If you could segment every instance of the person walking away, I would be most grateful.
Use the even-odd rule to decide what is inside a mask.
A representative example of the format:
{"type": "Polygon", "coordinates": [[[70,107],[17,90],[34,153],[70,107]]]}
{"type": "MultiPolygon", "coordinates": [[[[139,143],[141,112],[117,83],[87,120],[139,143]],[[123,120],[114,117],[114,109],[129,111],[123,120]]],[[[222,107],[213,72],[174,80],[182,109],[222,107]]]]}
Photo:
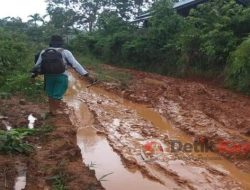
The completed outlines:
{"type": "Polygon", "coordinates": [[[61,108],[62,101],[61,101],[68,87],[68,76],[67,69],[69,66],[73,68],[82,76],[86,77],[89,82],[95,80],[90,77],[88,72],[82,67],[69,50],[63,48],[64,42],[62,37],[58,35],[52,35],[49,45],[49,48],[42,50],[37,60],[35,65],[32,69],[32,78],[35,78],[39,74],[44,75],[44,89],[48,97],[49,101],[49,111],[52,116],[58,114],[63,113],[62,106],[61,108]]]}

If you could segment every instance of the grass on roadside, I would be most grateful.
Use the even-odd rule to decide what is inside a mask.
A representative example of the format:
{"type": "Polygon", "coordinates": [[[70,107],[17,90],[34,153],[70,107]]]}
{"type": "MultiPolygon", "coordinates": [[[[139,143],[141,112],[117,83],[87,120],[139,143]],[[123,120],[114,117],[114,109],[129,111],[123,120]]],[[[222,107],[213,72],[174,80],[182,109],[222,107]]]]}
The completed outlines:
{"type": "Polygon", "coordinates": [[[23,95],[27,98],[32,101],[37,101],[42,102],[40,101],[45,101],[45,97],[43,93],[43,81],[38,79],[34,80],[30,78],[30,76],[26,73],[15,73],[12,75],[6,76],[6,78],[5,82],[3,86],[1,86],[0,91],[1,97],[5,98],[18,93],[19,94],[23,95]]]}
{"type": "Polygon", "coordinates": [[[66,190],[65,183],[65,178],[67,177],[65,173],[63,172],[59,172],[58,174],[51,177],[50,179],[51,181],[52,179],[53,185],[52,189],[55,190],[66,190]]]}
{"type": "Polygon", "coordinates": [[[40,128],[33,129],[23,128],[12,129],[8,131],[6,131],[0,130],[0,153],[5,153],[3,154],[10,153],[16,153],[27,154],[31,153],[34,149],[33,145],[27,142],[26,143],[26,138],[30,136],[39,136],[52,131],[53,128],[50,126],[43,126],[40,128]]]}
{"type": "Polygon", "coordinates": [[[114,173],[112,172],[105,174],[98,179],[98,181],[102,182],[103,181],[108,181],[106,178],[110,175],[112,175],[114,173]]]}
{"type": "Polygon", "coordinates": [[[121,86],[128,86],[131,80],[132,80],[132,76],[130,73],[113,69],[106,67],[105,66],[101,61],[94,57],[89,55],[85,55],[87,56],[79,56],[79,62],[83,64],[84,66],[90,68],[92,71],[93,69],[94,74],[99,81],[114,83],[118,83],[121,86]]]}
{"type": "Polygon", "coordinates": [[[22,60],[12,68],[8,70],[7,70],[3,73],[1,73],[0,80],[0,98],[2,98],[6,99],[12,96],[13,95],[18,95],[16,94],[23,96],[29,100],[35,102],[44,102],[46,97],[43,92],[43,88],[44,88],[42,77],[38,77],[36,80],[32,79],[31,78],[31,73],[30,71],[34,65],[34,62],[32,52],[23,60],[22,60]]]}

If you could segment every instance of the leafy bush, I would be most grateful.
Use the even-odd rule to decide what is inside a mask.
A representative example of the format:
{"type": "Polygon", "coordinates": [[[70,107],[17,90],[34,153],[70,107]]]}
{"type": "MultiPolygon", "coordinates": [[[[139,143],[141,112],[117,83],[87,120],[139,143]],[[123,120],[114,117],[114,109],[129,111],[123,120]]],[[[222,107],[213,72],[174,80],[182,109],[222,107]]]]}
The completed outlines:
{"type": "Polygon", "coordinates": [[[30,75],[30,71],[34,63],[33,61],[34,49],[36,49],[32,42],[29,41],[25,34],[21,33],[14,33],[16,32],[0,28],[0,93],[21,94],[28,96],[34,99],[41,96],[41,92],[43,88],[42,82],[38,81],[33,83],[31,83],[30,75]]]}
{"type": "MultiPolygon", "coordinates": [[[[48,38],[48,34],[53,34],[55,31],[67,36],[67,40],[72,38],[68,47],[79,54],[91,55],[103,61],[102,62],[154,72],[178,76],[187,75],[198,75],[202,77],[219,77],[224,76],[224,71],[230,61],[229,56],[250,33],[250,7],[240,5],[239,1],[231,0],[210,0],[205,3],[202,3],[190,11],[187,17],[180,16],[173,7],[173,1],[169,0],[158,0],[156,1],[149,1],[151,17],[146,24],[141,27],[134,23],[129,22],[121,11],[128,8],[132,11],[130,16],[135,16],[132,5],[120,4],[121,1],[113,2],[116,6],[101,6],[94,17],[87,22],[91,25],[89,32],[76,29],[71,16],[76,14],[70,9],[71,14],[65,17],[63,22],[62,17],[55,12],[54,13],[58,15],[53,15],[53,10],[61,10],[63,13],[68,7],[67,3],[63,6],[63,1],[52,1],[53,7],[49,4],[48,9],[52,8],[49,13],[52,19],[49,23],[45,23],[40,27],[28,27],[27,31],[24,30],[30,23],[24,24],[14,18],[13,22],[0,22],[0,27],[4,26],[8,28],[22,28],[20,33],[25,33],[34,41],[41,43],[48,38]]],[[[12,41],[13,31],[8,34],[3,33],[6,37],[0,38],[1,52],[13,51],[8,58],[3,57],[3,63],[8,66],[3,68],[9,72],[16,63],[20,63],[20,55],[27,58],[26,50],[30,50],[25,39],[24,35],[14,35],[16,39],[12,41]]],[[[242,90],[246,88],[238,84],[232,83],[232,74],[228,74],[227,81],[231,81],[229,86],[237,86],[237,89],[242,90]]],[[[0,83],[8,79],[7,83],[15,85],[19,83],[7,77],[0,75],[0,83]]],[[[21,72],[20,81],[25,81],[23,75],[25,69],[21,72]]],[[[82,19],[80,16],[78,22],[86,26],[86,23],[82,23],[82,19]]],[[[21,70],[21,64],[18,64],[18,70],[21,70]]],[[[231,65],[228,69],[232,72],[231,65]]],[[[16,91],[13,87],[11,91],[16,91]]]]}
{"type": "Polygon", "coordinates": [[[188,24],[178,40],[182,52],[181,55],[181,60],[179,60],[189,73],[191,68],[191,70],[198,70],[204,73],[211,71],[215,74],[222,73],[227,63],[227,59],[231,51],[235,49],[240,40],[237,36],[235,30],[237,29],[232,26],[239,26],[240,20],[236,19],[240,17],[244,20],[248,17],[248,12],[244,12],[245,15],[242,15],[243,9],[248,9],[238,4],[233,0],[228,1],[216,0],[212,0],[207,3],[201,4],[197,8],[192,10],[186,20],[188,24]]]}
{"type": "Polygon", "coordinates": [[[40,101],[42,97],[43,85],[43,81],[41,80],[32,80],[30,77],[29,73],[15,72],[16,73],[12,73],[12,75],[9,75],[5,77],[5,82],[3,86],[1,88],[0,86],[0,91],[7,93],[14,94],[21,94],[25,96],[30,98],[30,100],[36,100],[40,101]]]}
{"type": "Polygon", "coordinates": [[[0,152],[8,153],[12,153],[16,152],[21,153],[28,153],[32,151],[33,150],[33,146],[28,143],[24,142],[24,138],[27,137],[28,133],[27,131],[21,133],[15,130],[5,131],[1,131],[0,129],[0,152]]]}
{"type": "Polygon", "coordinates": [[[33,129],[24,128],[12,129],[10,131],[6,131],[0,130],[0,152],[5,153],[22,153],[26,154],[31,152],[33,150],[33,146],[25,141],[25,140],[28,136],[39,135],[47,133],[52,131],[52,128],[49,126],[42,126],[41,128],[33,129]]]}
{"type": "Polygon", "coordinates": [[[235,89],[246,92],[250,93],[250,58],[249,54],[250,50],[250,37],[249,37],[244,41],[243,41],[241,45],[233,52],[232,53],[230,59],[230,63],[227,68],[226,75],[226,81],[227,85],[235,89]]]}
{"type": "Polygon", "coordinates": [[[5,72],[10,72],[19,66],[20,66],[23,61],[27,57],[28,53],[28,44],[26,40],[24,35],[12,33],[13,32],[2,30],[4,29],[0,29],[0,65],[1,71],[0,69],[1,74],[5,74],[5,72]]]}

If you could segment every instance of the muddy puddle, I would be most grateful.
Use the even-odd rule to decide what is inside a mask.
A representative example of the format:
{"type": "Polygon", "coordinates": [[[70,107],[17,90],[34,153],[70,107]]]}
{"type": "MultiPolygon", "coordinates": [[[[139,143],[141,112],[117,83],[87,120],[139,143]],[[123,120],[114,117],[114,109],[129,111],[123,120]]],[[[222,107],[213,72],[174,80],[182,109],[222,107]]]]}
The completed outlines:
{"type": "MultiPolygon", "coordinates": [[[[151,108],[150,108],[145,105],[136,104],[125,100],[125,105],[126,105],[136,110],[139,115],[146,119],[147,119],[153,123],[153,125],[159,129],[167,132],[170,138],[170,139],[179,140],[179,141],[189,143],[193,141],[193,138],[184,132],[179,129],[173,128],[169,122],[158,113],[151,108]]],[[[246,189],[250,189],[250,174],[242,171],[237,168],[234,164],[215,153],[211,152],[203,152],[197,153],[193,152],[191,157],[195,157],[205,159],[208,164],[214,168],[218,169],[218,170],[230,175],[235,179],[237,179],[237,181],[241,182],[244,188],[246,189]]],[[[177,162],[178,164],[174,163],[170,164],[174,171],[175,170],[179,170],[180,168],[181,162],[177,162]]],[[[181,168],[180,173],[186,174],[185,173],[181,168]]]]}
{"type": "Polygon", "coordinates": [[[16,190],[23,190],[25,188],[26,184],[26,178],[27,168],[26,164],[23,163],[18,161],[15,165],[17,173],[17,176],[15,180],[15,184],[13,189],[16,190]]]}
{"type": "Polygon", "coordinates": [[[83,159],[86,165],[95,170],[97,179],[101,181],[106,190],[129,189],[157,189],[155,190],[167,189],[250,189],[250,175],[239,170],[233,164],[214,153],[203,153],[197,156],[216,158],[218,159],[206,161],[197,159],[193,153],[177,153],[167,152],[167,158],[163,161],[145,162],[141,155],[143,143],[152,139],[156,139],[162,142],[171,139],[177,139],[182,142],[192,142],[192,138],[181,131],[172,127],[170,123],[159,115],[160,114],[145,105],[136,104],[126,100],[106,91],[94,86],[86,89],[86,85],[83,81],[79,82],[75,75],[70,75],[70,86],[64,101],[75,111],[71,118],[74,124],[78,126],[77,142],[82,151],[83,159]],[[133,167],[130,167],[132,162],[133,167]]]}
{"type": "Polygon", "coordinates": [[[155,189],[159,190],[163,190],[166,188],[158,182],[152,181],[148,179],[137,169],[128,169],[123,163],[120,157],[112,148],[104,135],[98,135],[96,130],[94,126],[94,121],[93,114],[89,110],[85,103],[78,100],[76,94],[72,93],[76,90],[75,85],[73,85],[65,99],[69,106],[73,107],[75,111],[75,116],[73,123],[79,127],[77,134],[77,143],[81,150],[83,156],[83,160],[88,167],[95,170],[97,179],[100,180],[104,188],[108,190],[127,190],[129,184],[131,184],[130,190],[136,190],[141,189],[148,190],[155,189]]]}
{"type": "Polygon", "coordinates": [[[130,170],[123,164],[121,159],[119,155],[113,151],[112,147],[109,144],[105,137],[97,135],[96,130],[91,127],[87,127],[79,130],[78,134],[77,139],[78,144],[81,149],[83,157],[84,157],[84,161],[90,168],[95,170],[97,179],[101,181],[104,188],[108,190],[128,190],[128,184],[132,185],[129,188],[132,190],[136,190],[141,189],[146,190],[150,190],[154,189],[161,190],[165,189],[165,187],[159,183],[150,180],[144,177],[140,171],[135,169],[136,170],[130,170]]]}

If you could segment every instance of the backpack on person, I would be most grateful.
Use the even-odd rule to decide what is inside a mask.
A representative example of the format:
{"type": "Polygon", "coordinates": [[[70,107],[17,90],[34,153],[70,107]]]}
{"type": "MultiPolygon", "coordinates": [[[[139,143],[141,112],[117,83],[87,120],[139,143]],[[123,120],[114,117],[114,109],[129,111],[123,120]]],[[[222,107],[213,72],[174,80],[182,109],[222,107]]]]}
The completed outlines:
{"type": "Polygon", "coordinates": [[[63,59],[62,53],[63,49],[62,48],[58,50],[50,48],[48,48],[43,52],[41,56],[42,60],[41,65],[41,74],[61,74],[65,72],[66,70],[66,66],[63,59]]]}

